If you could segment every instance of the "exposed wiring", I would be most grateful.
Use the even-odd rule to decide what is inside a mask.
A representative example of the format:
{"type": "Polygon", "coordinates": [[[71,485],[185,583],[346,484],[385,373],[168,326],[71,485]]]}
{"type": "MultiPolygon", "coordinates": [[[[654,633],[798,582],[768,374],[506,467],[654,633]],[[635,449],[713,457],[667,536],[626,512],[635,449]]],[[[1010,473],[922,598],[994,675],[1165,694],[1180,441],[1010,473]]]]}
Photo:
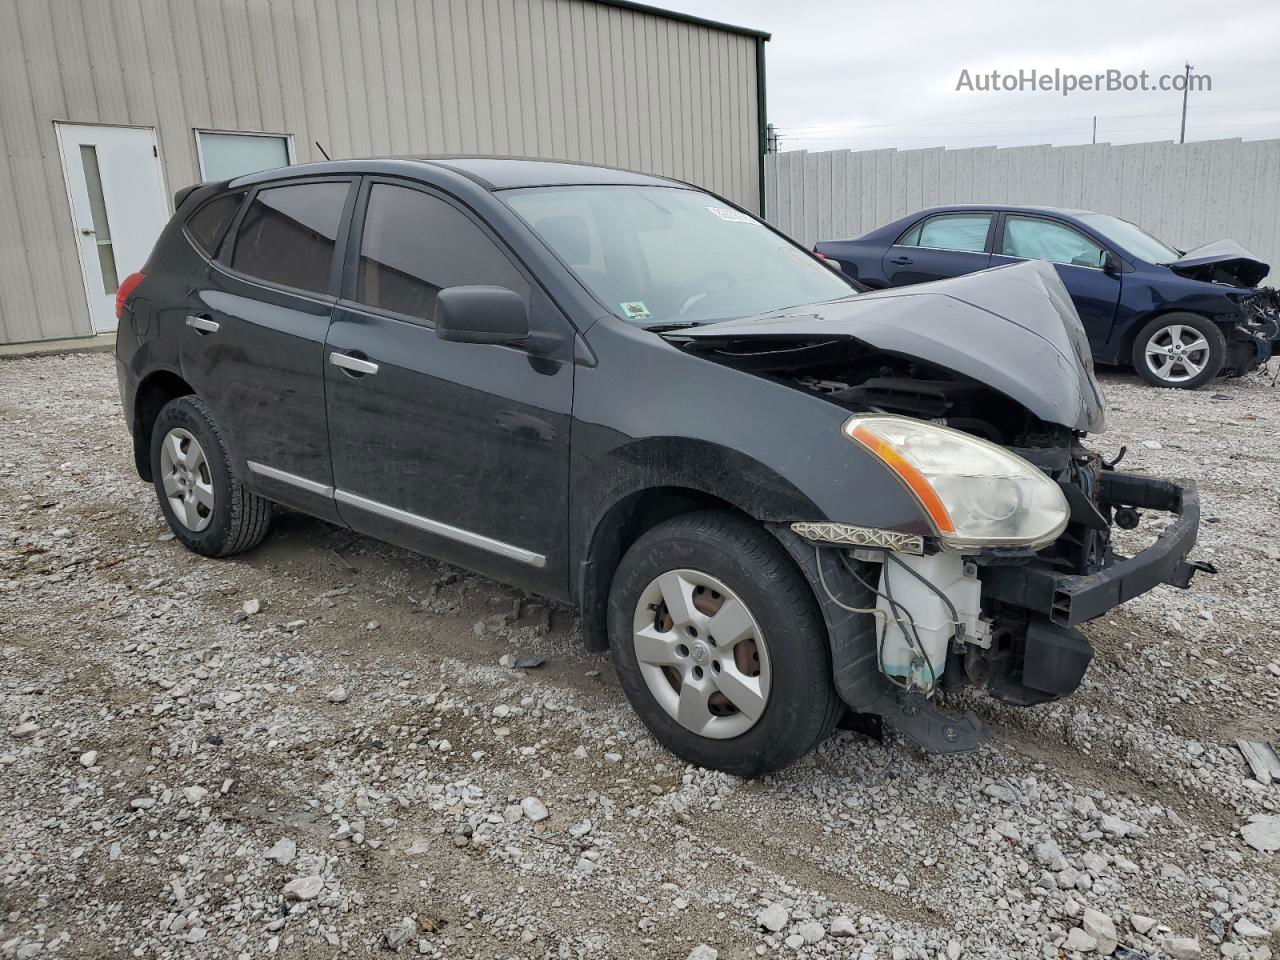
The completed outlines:
{"type": "MultiPolygon", "coordinates": [[[[877,666],[881,673],[893,686],[908,692],[911,688],[909,683],[902,682],[884,671],[883,648],[887,633],[890,613],[877,607],[865,608],[854,607],[841,601],[830,588],[825,579],[820,548],[815,545],[814,549],[819,581],[831,602],[842,609],[854,613],[870,614],[882,621],[882,627],[878,632],[876,643],[877,666]]],[[[877,596],[881,596],[880,592],[868,586],[853,570],[848,570],[860,584],[877,596]]],[[[906,631],[895,615],[895,619],[906,636],[906,631]]]]}
{"type": "Polygon", "coordinates": [[[960,617],[957,609],[947,594],[891,552],[886,551],[886,557],[900,567],[908,572],[932,591],[939,596],[950,611],[956,639],[963,641],[965,634],[965,626],[960,617]]]}
{"type": "MultiPolygon", "coordinates": [[[[938,674],[926,649],[921,641],[913,618],[911,620],[912,631],[915,635],[915,643],[929,670],[930,680],[930,687],[936,687],[938,680],[938,674]]],[[[892,596],[889,569],[887,559],[883,568],[883,576],[884,590],[886,597],[891,604],[897,605],[892,596]]],[[[885,557],[894,559],[891,553],[885,551],[885,557]]]]}

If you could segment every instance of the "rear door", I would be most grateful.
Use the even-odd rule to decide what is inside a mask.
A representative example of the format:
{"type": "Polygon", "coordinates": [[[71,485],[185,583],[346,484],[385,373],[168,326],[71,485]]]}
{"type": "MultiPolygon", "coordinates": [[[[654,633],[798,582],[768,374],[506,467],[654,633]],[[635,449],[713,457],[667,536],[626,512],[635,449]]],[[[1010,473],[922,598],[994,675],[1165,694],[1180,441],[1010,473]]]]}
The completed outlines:
{"type": "Polygon", "coordinates": [[[325,374],[335,493],[341,518],[356,530],[542,591],[563,594],[567,581],[566,536],[570,421],[573,375],[571,326],[538,285],[485,224],[452,198],[415,183],[370,177],[362,188],[349,249],[343,299],[337,305],[326,348],[325,374]],[[561,356],[532,355],[521,347],[441,341],[434,332],[435,296],[444,287],[471,284],[496,285],[517,291],[529,305],[531,331],[565,345],[561,356]]]}
{"type": "MultiPolygon", "coordinates": [[[[267,183],[250,192],[207,269],[196,281],[188,303],[181,343],[182,372],[226,431],[234,455],[246,463],[254,485],[271,498],[332,520],[337,518],[331,497],[333,483],[324,398],[324,345],[340,279],[341,261],[337,253],[354,194],[351,177],[326,177],[267,183]]],[[[203,207],[187,223],[188,236],[197,246],[203,207]]]]}
{"type": "Polygon", "coordinates": [[[1047,217],[1010,213],[1003,216],[996,251],[992,258],[992,266],[1028,259],[1040,259],[1053,262],[1080,315],[1092,349],[1096,353],[1107,343],[1113,325],[1122,287],[1122,273],[1105,269],[1108,252],[1104,247],[1066,222],[1047,217]]]}
{"type": "Polygon", "coordinates": [[[990,264],[990,240],[995,216],[992,212],[964,211],[933,215],[913,225],[885,253],[882,261],[883,271],[891,286],[907,285],[958,276],[987,268],[990,264]]]}

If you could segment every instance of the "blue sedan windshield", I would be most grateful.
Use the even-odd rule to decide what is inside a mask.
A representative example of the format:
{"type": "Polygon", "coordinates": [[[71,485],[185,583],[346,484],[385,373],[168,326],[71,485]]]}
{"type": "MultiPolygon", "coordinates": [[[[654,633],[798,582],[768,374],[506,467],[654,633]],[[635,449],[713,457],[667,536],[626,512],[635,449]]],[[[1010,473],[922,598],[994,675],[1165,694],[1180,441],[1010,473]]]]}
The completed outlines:
{"type": "Polygon", "coordinates": [[[1152,236],[1131,222],[1107,215],[1091,213],[1077,215],[1080,221],[1098,232],[1117,246],[1137,257],[1150,263],[1165,264],[1178,260],[1181,255],[1178,251],[1152,236]]]}
{"type": "Polygon", "coordinates": [[[501,197],[520,215],[590,291],[618,317],[641,326],[700,324],[850,296],[858,291],[848,280],[756,219],[707,194],[687,188],[611,185],[543,187],[502,191],[501,197]]]}

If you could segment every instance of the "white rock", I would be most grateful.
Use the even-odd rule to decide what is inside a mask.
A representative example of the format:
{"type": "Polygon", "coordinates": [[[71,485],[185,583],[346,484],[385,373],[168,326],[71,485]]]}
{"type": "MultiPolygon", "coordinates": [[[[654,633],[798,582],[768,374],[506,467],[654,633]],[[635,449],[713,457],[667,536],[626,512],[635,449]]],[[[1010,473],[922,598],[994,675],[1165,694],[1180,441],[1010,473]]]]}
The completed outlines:
{"type": "Polygon", "coordinates": [[[1246,843],[1258,851],[1266,853],[1273,852],[1280,849],[1280,816],[1272,816],[1258,815],[1241,828],[1241,833],[1246,843]]]}
{"type": "Polygon", "coordinates": [[[1162,444],[1156,440],[1144,440],[1140,442],[1145,448],[1153,450],[1158,450],[1162,449],[1162,444]]]}
{"type": "Polygon", "coordinates": [[[1098,944],[1094,938],[1081,928],[1075,927],[1070,930],[1064,945],[1066,949],[1082,953],[1094,951],[1098,944]]]}
{"type": "Polygon", "coordinates": [[[840,916],[831,921],[828,932],[833,937],[852,937],[858,935],[858,930],[857,925],[849,918],[844,916],[840,916]]]}
{"type": "Polygon", "coordinates": [[[340,684],[327,692],[326,697],[331,703],[339,704],[344,703],[349,699],[349,694],[343,686],[340,684]]]}
{"type": "Polygon", "coordinates": [[[1134,930],[1141,935],[1145,935],[1150,932],[1157,922],[1155,919],[1138,914],[1134,914],[1129,917],[1129,921],[1134,930]]]}
{"type": "Polygon", "coordinates": [[[324,885],[323,877],[315,874],[294,879],[285,885],[282,892],[287,900],[296,901],[309,901],[314,899],[322,892],[324,885]]]}
{"type": "Polygon", "coordinates": [[[1161,942],[1162,949],[1169,954],[1172,960],[1198,960],[1202,955],[1198,940],[1193,938],[1167,938],[1161,942]]]}
{"type": "Polygon", "coordinates": [[[182,793],[187,802],[193,805],[199,804],[207,795],[208,791],[202,787],[197,785],[194,785],[183,788],[182,793]]]}
{"type": "Polygon", "coordinates": [[[285,865],[293,861],[297,852],[296,844],[292,839],[282,838],[263,854],[264,859],[285,865]]]}
{"type": "Polygon", "coordinates": [[[689,954],[687,960],[717,960],[718,956],[718,951],[714,948],[702,942],[694,948],[689,954]]]}
{"type": "Polygon", "coordinates": [[[547,819],[549,813],[544,803],[538,797],[527,797],[521,801],[520,806],[523,813],[529,820],[535,823],[547,819]]]}
{"type": "Polygon", "coordinates": [[[82,754],[79,759],[80,764],[86,768],[90,768],[96,765],[98,756],[97,751],[89,750],[82,754]]]}
{"type": "Polygon", "coordinates": [[[261,608],[261,601],[255,598],[245,601],[242,607],[242,612],[247,616],[253,616],[260,612],[261,608]]]}
{"type": "Polygon", "coordinates": [[[814,921],[807,921],[797,925],[795,929],[796,933],[803,937],[805,944],[815,944],[825,938],[825,931],[821,923],[814,921]]]}
{"type": "Polygon", "coordinates": [[[758,924],[772,932],[778,932],[785,928],[789,921],[789,915],[787,910],[779,904],[775,903],[758,912],[756,918],[758,924]]]}
{"type": "Polygon", "coordinates": [[[27,721],[10,730],[12,736],[16,739],[26,739],[34,736],[40,729],[39,725],[33,721],[27,721]]]}
{"type": "Polygon", "coordinates": [[[137,810],[145,810],[150,809],[155,806],[156,800],[151,797],[139,797],[130,801],[130,808],[137,810]]]}
{"type": "Polygon", "coordinates": [[[1136,828],[1134,824],[1109,814],[1104,814],[1099,821],[1099,826],[1104,833],[1117,837],[1125,837],[1133,833],[1136,828]]]}
{"type": "Polygon", "coordinates": [[[404,917],[401,921],[386,929],[383,934],[385,946],[392,951],[397,951],[410,941],[417,933],[417,923],[412,917],[404,917]]]}
{"type": "Polygon", "coordinates": [[[1093,908],[1085,908],[1082,920],[1082,929],[1096,941],[1096,950],[1099,954],[1108,955],[1114,952],[1118,943],[1118,937],[1114,922],[1109,916],[1093,908]]]}
{"type": "Polygon", "coordinates": [[[788,936],[784,941],[787,947],[793,950],[798,950],[806,944],[803,936],[797,933],[788,936]]]}
{"type": "Polygon", "coordinates": [[[1246,917],[1240,917],[1233,926],[1234,932],[1243,937],[1253,939],[1265,939],[1271,936],[1269,931],[1246,917]]]}

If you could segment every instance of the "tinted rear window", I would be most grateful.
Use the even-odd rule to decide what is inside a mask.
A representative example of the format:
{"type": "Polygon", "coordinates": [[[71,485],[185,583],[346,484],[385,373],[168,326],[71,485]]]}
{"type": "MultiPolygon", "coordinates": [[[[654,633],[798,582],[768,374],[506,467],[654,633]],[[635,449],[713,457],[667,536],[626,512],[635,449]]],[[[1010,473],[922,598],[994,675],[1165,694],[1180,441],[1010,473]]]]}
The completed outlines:
{"type": "Polygon", "coordinates": [[[210,257],[214,256],[223,237],[246,194],[242,191],[236,193],[223,195],[205,204],[191,216],[187,222],[188,230],[192,239],[203,252],[210,257]]]}
{"type": "Polygon", "coordinates": [[[347,182],[320,182],[276,187],[258,191],[247,211],[237,234],[232,263],[234,269],[257,278],[311,292],[327,292],[336,238],[348,189],[347,182]]]}

